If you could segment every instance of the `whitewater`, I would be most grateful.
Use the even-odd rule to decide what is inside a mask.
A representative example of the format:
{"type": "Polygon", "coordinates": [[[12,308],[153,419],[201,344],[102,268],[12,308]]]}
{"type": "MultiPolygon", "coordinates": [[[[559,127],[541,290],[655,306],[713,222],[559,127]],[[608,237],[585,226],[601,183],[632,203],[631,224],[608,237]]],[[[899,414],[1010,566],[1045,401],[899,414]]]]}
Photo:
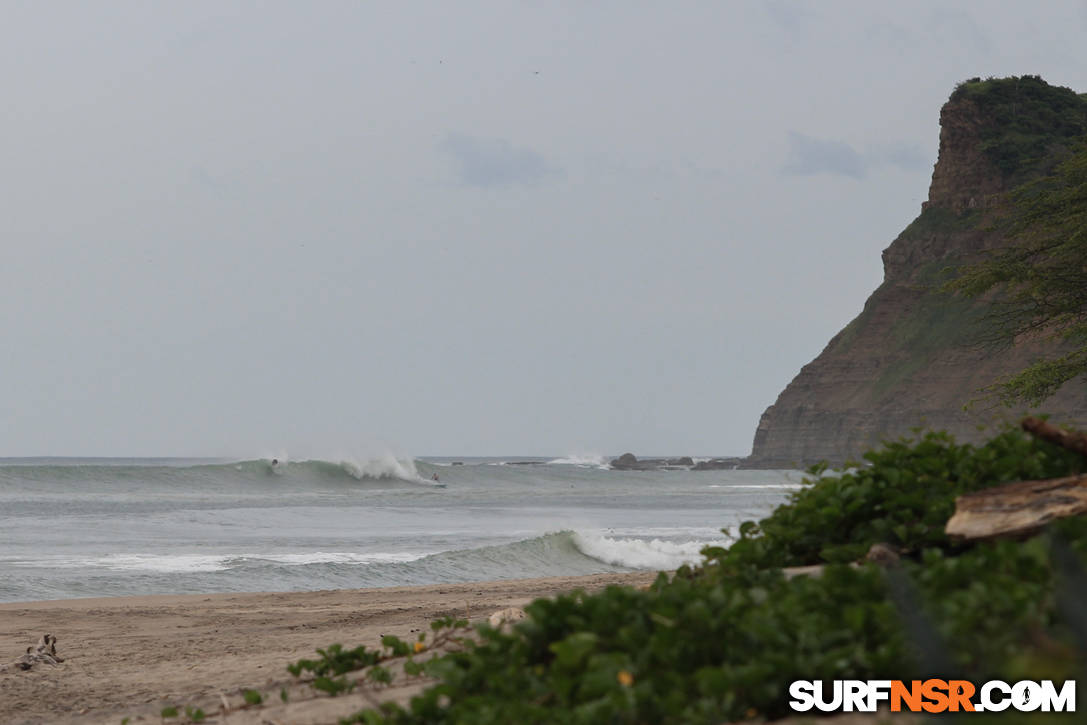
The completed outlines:
{"type": "Polygon", "coordinates": [[[643,570],[668,570],[699,561],[702,547],[730,543],[726,530],[765,515],[801,484],[802,475],[791,471],[611,471],[601,457],[424,459],[290,460],[284,457],[241,461],[178,459],[0,459],[0,602],[152,594],[312,590],[476,581],[643,570]]]}

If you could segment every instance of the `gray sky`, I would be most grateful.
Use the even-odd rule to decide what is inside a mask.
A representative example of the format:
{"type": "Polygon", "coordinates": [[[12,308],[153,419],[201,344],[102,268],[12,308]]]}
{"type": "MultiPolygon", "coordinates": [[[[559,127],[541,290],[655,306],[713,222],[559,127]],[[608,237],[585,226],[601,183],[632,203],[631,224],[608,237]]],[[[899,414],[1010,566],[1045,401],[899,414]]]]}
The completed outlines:
{"type": "Polygon", "coordinates": [[[957,81],[976,75],[1040,74],[1050,82],[1087,92],[1087,3],[794,2],[140,2],[5,2],[0,34],[0,63],[5,68],[0,216],[3,222],[0,298],[0,455],[328,455],[385,450],[414,455],[637,453],[747,454],[759,414],[852,316],[881,279],[880,252],[920,210],[937,152],[939,109],[957,81]]]}

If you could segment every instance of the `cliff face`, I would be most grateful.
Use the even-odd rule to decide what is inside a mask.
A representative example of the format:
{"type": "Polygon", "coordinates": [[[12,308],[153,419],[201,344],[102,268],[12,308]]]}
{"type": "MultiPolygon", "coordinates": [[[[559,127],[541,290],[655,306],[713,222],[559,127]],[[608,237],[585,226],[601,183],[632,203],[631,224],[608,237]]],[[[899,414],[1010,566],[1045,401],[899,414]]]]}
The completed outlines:
{"type": "MultiPolygon", "coordinates": [[[[952,297],[939,291],[947,269],[977,259],[979,252],[1007,243],[1000,224],[1009,212],[1007,190],[1049,172],[1073,141],[1087,133],[1087,102],[1070,91],[1051,87],[1038,79],[1023,78],[969,83],[957,90],[942,110],[939,156],[922,212],[883,253],[884,282],[868,299],[861,314],[831,340],[821,354],[803,369],[764,413],[756,431],[749,467],[800,467],[824,460],[836,465],[854,458],[881,441],[909,434],[916,427],[948,430],[965,442],[986,437],[978,426],[1016,418],[1023,412],[995,407],[990,401],[963,408],[982,397],[981,388],[1024,367],[1053,350],[1052,343],[1017,341],[1015,345],[981,347],[987,328],[982,319],[989,302],[952,297]]],[[[1087,425],[1087,388],[1073,380],[1043,406],[1057,420],[1087,425]]]]}

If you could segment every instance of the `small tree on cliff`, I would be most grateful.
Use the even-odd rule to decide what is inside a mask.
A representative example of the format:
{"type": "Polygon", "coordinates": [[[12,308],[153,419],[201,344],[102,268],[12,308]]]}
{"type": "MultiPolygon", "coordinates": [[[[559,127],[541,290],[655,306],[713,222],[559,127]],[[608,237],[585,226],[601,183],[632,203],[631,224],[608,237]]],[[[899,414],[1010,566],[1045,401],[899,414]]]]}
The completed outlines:
{"type": "Polygon", "coordinates": [[[1012,246],[998,251],[977,265],[967,268],[949,286],[952,290],[976,297],[993,291],[998,293],[989,316],[998,335],[1009,343],[1024,337],[1045,338],[1060,342],[1060,353],[1039,361],[993,386],[1000,399],[1007,404],[1022,401],[1035,405],[1052,396],[1067,381],[1087,375],[1087,146],[1059,166],[1056,173],[1021,187],[1013,195],[1015,212],[1011,227],[1012,246]]]}

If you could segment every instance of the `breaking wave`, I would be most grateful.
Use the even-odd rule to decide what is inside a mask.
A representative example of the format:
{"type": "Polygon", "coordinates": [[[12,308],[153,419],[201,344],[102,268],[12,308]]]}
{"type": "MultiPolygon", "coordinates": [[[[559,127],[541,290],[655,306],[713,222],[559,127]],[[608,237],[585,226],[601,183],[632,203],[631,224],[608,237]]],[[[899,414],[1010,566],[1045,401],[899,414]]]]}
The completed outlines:
{"type": "Polygon", "coordinates": [[[594,454],[573,454],[568,456],[551,460],[547,462],[550,465],[570,465],[582,467],[587,467],[608,469],[608,460],[605,456],[594,454]]]}
{"type": "Polygon", "coordinates": [[[633,569],[672,570],[684,565],[694,565],[702,560],[701,550],[707,546],[719,546],[728,545],[726,540],[677,542],[665,541],[658,539],[646,540],[634,538],[619,538],[579,533],[573,533],[575,546],[585,555],[606,563],[633,569]]]}
{"type": "MultiPolygon", "coordinates": [[[[349,460],[332,461],[316,459],[308,459],[296,461],[273,459],[264,459],[241,461],[230,465],[236,470],[272,473],[276,475],[288,476],[294,473],[306,473],[317,474],[328,478],[349,477],[358,480],[397,480],[413,482],[426,482],[420,475],[413,460],[397,458],[391,454],[362,460],[349,460]]],[[[221,464],[213,467],[220,468],[221,464]]]]}
{"type": "Polygon", "coordinates": [[[243,460],[188,463],[165,463],[117,464],[109,462],[47,463],[5,463],[0,466],[0,483],[6,479],[57,484],[73,481],[88,481],[97,484],[113,484],[137,482],[142,484],[172,486],[207,483],[229,484],[250,481],[289,481],[296,483],[404,482],[418,484],[435,485],[433,481],[421,475],[414,460],[398,458],[390,454],[363,459],[326,460],[314,459],[291,461],[284,457],[243,460]]]}
{"type": "Polygon", "coordinates": [[[355,588],[578,575],[641,570],[668,571],[701,561],[701,548],[719,541],[673,541],[606,536],[587,532],[562,531],[504,544],[438,552],[346,552],[340,551],[249,553],[116,553],[103,556],[83,556],[8,558],[3,562],[35,580],[47,569],[77,570],[103,588],[88,590],[87,594],[123,595],[157,589],[160,584],[169,591],[249,591],[329,588],[355,588]]]}

